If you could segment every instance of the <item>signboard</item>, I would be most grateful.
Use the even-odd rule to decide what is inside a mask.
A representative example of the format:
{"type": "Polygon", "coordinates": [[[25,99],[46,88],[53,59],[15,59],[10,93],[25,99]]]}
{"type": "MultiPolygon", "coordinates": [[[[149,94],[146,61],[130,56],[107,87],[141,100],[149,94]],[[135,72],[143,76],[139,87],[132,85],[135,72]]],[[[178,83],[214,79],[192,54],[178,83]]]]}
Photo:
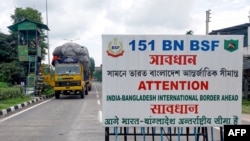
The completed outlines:
{"type": "Polygon", "coordinates": [[[150,126],[154,127],[158,126],[162,127],[167,126],[221,126],[225,124],[240,124],[241,112],[242,90],[242,75],[243,53],[243,36],[239,35],[222,35],[224,36],[212,35],[197,36],[165,35],[102,35],[103,55],[103,65],[102,69],[103,75],[103,94],[102,98],[103,106],[103,126],[123,126],[127,127],[132,126],[136,126],[145,127],[150,126]]]}

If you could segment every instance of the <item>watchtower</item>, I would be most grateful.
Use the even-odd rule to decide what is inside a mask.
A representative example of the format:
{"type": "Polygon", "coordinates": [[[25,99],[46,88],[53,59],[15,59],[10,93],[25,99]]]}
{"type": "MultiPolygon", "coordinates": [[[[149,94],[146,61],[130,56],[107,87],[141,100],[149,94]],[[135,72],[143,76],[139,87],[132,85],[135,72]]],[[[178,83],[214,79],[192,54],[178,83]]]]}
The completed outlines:
{"type": "Polygon", "coordinates": [[[46,25],[39,23],[26,19],[25,19],[21,21],[8,27],[11,31],[16,32],[17,32],[18,36],[18,58],[19,62],[23,62],[24,65],[27,69],[26,73],[27,77],[26,86],[29,88],[35,87],[35,83],[36,77],[39,71],[38,69],[41,64],[42,57],[41,48],[41,41],[43,34],[42,30],[48,30],[50,29],[46,25]]]}

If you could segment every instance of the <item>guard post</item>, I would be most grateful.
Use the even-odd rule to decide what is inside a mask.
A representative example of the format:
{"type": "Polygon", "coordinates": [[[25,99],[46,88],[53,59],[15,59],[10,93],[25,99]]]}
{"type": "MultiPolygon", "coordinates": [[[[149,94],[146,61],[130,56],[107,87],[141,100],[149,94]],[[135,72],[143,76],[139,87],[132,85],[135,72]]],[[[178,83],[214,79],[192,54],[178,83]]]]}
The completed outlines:
{"type": "Polygon", "coordinates": [[[41,23],[39,23],[26,19],[7,27],[12,31],[17,32],[18,36],[18,52],[19,68],[24,67],[26,79],[25,85],[26,89],[26,94],[30,94],[33,93],[36,95],[40,95],[41,91],[38,89],[36,89],[36,84],[39,85],[36,82],[37,77],[39,70],[38,70],[41,65],[42,58],[41,45],[40,43],[42,38],[42,30],[49,30],[49,28],[45,25],[41,23]]]}

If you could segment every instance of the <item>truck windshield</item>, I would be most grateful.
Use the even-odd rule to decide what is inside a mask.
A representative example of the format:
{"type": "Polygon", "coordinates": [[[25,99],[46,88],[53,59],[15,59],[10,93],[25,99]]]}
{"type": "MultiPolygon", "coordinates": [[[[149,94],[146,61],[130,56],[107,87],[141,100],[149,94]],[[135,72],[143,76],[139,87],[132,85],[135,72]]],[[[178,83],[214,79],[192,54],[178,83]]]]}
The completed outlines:
{"type": "Polygon", "coordinates": [[[58,65],[56,66],[55,67],[55,73],[58,74],[80,74],[80,66],[78,65],[58,65]]]}

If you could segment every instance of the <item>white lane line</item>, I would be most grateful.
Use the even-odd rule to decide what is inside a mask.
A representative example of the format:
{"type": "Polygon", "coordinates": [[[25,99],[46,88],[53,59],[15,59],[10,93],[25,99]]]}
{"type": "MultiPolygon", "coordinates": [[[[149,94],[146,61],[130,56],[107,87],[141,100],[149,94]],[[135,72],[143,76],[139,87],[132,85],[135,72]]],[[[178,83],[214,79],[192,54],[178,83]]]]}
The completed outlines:
{"type": "Polygon", "coordinates": [[[97,89],[96,84],[94,85],[95,89],[95,93],[98,94],[98,90],[97,89]]]}
{"type": "Polygon", "coordinates": [[[100,104],[100,100],[98,98],[97,103],[99,106],[100,104]]]}
{"type": "Polygon", "coordinates": [[[45,101],[35,105],[26,109],[14,114],[7,117],[1,120],[0,119],[0,123],[7,120],[12,118],[27,111],[41,105],[48,102],[52,100],[53,99],[50,99],[45,101]]]}
{"type": "Polygon", "coordinates": [[[99,111],[98,114],[99,120],[101,124],[102,122],[102,111],[99,111]]]}
{"type": "Polygon", "coordinates": [[[99,100],[99,93],[97,89],[96,84],[94,85],[96,96],[99,100]]]}

